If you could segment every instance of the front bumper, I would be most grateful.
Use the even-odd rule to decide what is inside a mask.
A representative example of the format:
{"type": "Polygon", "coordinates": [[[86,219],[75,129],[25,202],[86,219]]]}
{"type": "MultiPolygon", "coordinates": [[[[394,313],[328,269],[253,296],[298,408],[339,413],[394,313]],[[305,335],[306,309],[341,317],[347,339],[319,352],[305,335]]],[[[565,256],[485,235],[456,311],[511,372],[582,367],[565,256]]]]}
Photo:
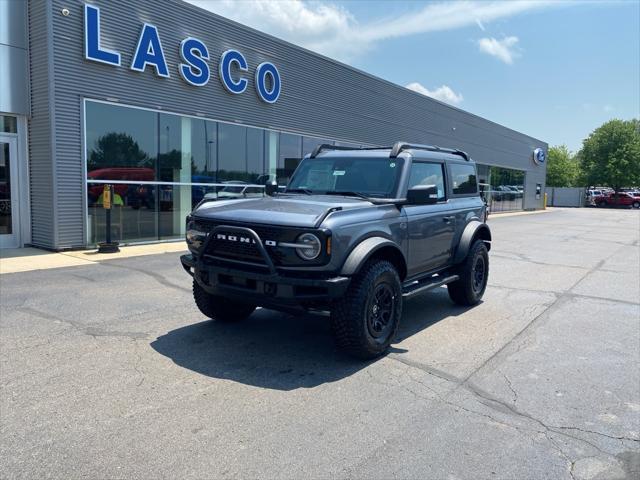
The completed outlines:
{"type": "Polygon", "coordinates": [[[204,290],[211,294],[239,298],[261,306],[272,307],[302,306],[331,301],[344,295],[350,283],[350,277],[338,276],[330,278],[320,279],[301,278],[284,275],[275,271],[271,273],[258,273],[197,261],[192,254],[187,254],[180,257],[183,268],[192,276],[204,290]]]}

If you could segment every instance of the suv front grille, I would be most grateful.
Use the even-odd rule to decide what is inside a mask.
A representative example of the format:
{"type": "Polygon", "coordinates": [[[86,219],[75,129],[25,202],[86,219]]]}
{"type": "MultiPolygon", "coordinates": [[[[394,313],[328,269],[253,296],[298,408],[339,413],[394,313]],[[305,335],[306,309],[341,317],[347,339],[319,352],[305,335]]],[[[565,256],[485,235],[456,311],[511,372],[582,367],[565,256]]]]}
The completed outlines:
{"type": "MultiPolygon", "coordinates": [[[[256,244],[217,238],[217,234],[234,235],[238,237],[248,237],[249,235],[241,231],[236,231],[231,224],[230,228],[216,232],[216,236],[210,240],[207,250],[205,254],[213,255],[231,260],[238,260],[267,265],[256,244]]],[[[282,229],[266,226],[253,226],[249,227],[259,236],[264,245],[267,240],[282,241],[283,231],[282,229]]],[[[284,254],[276,248],[264,246],[275,265],[280,265],[284,254]]],[[[196,228],[201,231],[210,232],[217,224],[206,222],[196,222],[196,228]]]]}
{"type": "MultiPolygon", "coordinates": [[[[263,258],[259,250],[255,244],[251,244],[231,241],[222,239],[213,238],[209,244],[208,253],[225,258],[252,261],[258,263],[265,263],[263,258]]],[[[233,231],[229,233],[233,235],[233,231]]]]}

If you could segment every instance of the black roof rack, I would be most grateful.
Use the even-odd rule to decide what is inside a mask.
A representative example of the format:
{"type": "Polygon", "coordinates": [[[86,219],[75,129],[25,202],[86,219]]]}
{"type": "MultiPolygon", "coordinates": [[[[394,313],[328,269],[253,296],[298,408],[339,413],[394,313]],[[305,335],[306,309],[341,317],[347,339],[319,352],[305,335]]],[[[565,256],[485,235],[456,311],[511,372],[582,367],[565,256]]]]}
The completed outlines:
{"type": "Polygon", "coordinates": [[[405,142],[397,142],[391,147],[386,147],[382,146],[374,147],[360,147],[340,146],[328,144],[321,144],[315,147],[310,156],[310,158],[315,158],[324,150],[338,150],[342,151],[361,150],[378,150],[391,149],[389,157],[392,158],[396,158],[403,150],[410,149],[415,149],[439,152],[448,153],[458,155],[468,161],[470,160],[466,152],[460,150],[440,147],[432,145],[412,144],[405,142]]]}
{"type": "Polygon", "coordinates": [[[359,147],[341,146],[329,144],[321,144],[316,146],[312,152],[309,158],[315,158],[321,151],[326,150],[339,150],[343,151],[358,150],[376,150],[387,149],[391,147],[380,146],[376,147],[359,147]]]}
{"type": "Polygon", "coordinates": [[[470,159],[467,153],[463,151],[456,149],[444,148],[433,145],[412,144],[405,142],[396,142],[392,148],[390,155],[390,158],[396,158],[403,150],[410,149],[414,149],[431,151],[447,153],[458,155],[465,159],[467,161],[471,160],[470,159]]]}

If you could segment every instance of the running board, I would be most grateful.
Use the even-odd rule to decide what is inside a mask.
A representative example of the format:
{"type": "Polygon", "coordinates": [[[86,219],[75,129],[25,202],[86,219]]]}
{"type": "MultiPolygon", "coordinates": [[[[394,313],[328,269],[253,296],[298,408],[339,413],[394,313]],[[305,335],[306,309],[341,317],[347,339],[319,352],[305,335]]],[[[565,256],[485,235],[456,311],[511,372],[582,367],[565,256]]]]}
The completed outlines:
{"type": "Polygon", "coordinates": [[[459,279],[459,275],[452,275],[444,277],[438,276],[427,279],[419,282],[415,282],[403,288],[402,297],[407,298],[417,294],[422,293],[427,291],[447,284],[455,281],[459,279]]]}

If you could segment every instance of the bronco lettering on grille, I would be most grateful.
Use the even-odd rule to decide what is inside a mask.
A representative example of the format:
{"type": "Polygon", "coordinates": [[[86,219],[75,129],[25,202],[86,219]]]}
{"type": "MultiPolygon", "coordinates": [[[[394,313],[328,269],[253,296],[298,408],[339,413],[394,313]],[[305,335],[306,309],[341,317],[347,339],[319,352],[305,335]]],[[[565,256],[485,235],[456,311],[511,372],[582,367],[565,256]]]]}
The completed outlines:
{"type": "MultiPolygon", "coordinates": [[[[249,237],[245,237],[233,235],[228,235],[219,233],[215,236],[217,240],[224,240],[234,242],[246,243],[251,244],[256,244],[255,239],[249,237]]],[[[277,246],[277,241],[267,240],[263,242],[266,246],[270,246],[274,247],[277,246]]]]}

